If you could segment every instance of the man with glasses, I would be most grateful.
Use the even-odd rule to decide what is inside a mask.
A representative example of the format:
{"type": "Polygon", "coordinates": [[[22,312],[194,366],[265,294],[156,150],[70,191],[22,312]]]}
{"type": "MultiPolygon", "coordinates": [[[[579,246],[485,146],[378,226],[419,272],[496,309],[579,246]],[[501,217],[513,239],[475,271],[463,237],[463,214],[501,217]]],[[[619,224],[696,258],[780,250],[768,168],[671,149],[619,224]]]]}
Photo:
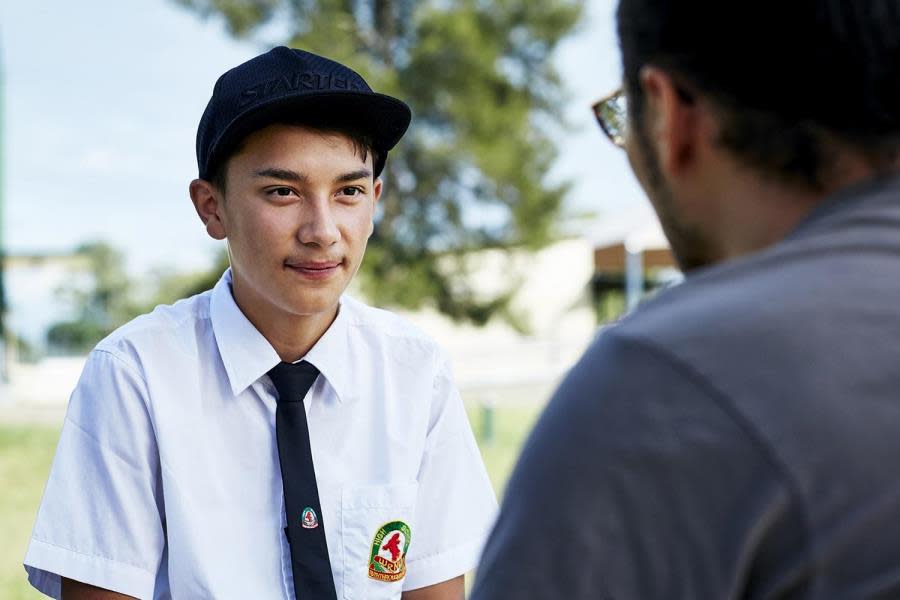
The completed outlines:
{"type": "Polygon", "coordinates": [[[536,428],[509,483],[499,520],[484,552],[473,596],[476,600],[550,598],[557,599],[900,598],[900,476],[900,195],[900,0],[774,2],[734,3],[717,0],[620,0],[617,16],[624,75],[623,89],[595,106],[599,122],[613,143],[624,148],[661,221],[686,280],[649,301],[602,335],[562,383],[536,428]]]}

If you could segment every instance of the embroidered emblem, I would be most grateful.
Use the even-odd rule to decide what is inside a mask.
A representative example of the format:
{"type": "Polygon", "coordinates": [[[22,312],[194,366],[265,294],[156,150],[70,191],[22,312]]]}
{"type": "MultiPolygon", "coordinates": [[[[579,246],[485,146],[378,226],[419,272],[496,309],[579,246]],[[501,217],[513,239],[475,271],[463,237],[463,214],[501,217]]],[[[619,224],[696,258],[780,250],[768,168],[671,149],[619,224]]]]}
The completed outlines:
{"type": "Polygon", "coordinates": [[[302,511],[301,518],[301,526],[306,529],[314,529],[319,526],[319,522],[316,514],[313,508],[307,507],[302,511]]]}
{"type": "Polygon", "coordinates": [[[411,529],[407,524],[401,521],[392,521],[379,528],[374,537],[369,565],[368,576],[379,581],[394,582],[403,578],[406,573],[406,555],[409,547],[411,536],[411,529]]]}

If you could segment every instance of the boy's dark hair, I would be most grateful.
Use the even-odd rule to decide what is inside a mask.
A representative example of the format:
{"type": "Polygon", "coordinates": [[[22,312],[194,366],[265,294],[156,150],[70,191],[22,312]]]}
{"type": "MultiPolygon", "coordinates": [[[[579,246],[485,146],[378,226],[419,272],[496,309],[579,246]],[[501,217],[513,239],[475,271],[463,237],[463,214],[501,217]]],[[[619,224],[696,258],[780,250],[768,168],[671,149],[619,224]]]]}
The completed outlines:
{"type": "Polygon", "coordinates": [[[858,150],[877,169],[888,169],[900,156],[900,0],[759,0],[755,2],[731,2],[720,0],[620,0],[617,16],[625,82],[632,117],[640,127],[644,102],[638,77],[642,66],[651,64],[668,71],[683,87],[682,94],[699,93],[713,101],[722,116],[720,142],[748,163],[771,174],[818,188],[824,184],[836,141],[858,150]]]}
{"type": "Polygon", "coordinates": [[[302,127],[325,134],[337,134],[342,135],[349,139],[355,152],[365,161],[370,154],[374,165],[378,162],[379,154],[374,148],[374,141],[370,135],[348,123],[346,120],[323,111],[318,113],[309,111],[301,115],[291,114],[286,112],[269,114],[264,120],[256,120],[252,122],[252,126],[234,138],[234,142],[222,149],[220,156],[210,167],[210,181],[222,192],[226,192],[228,163],[231,157],[240,152],[249,135],[271,125],[284,125],[302,127]]]}

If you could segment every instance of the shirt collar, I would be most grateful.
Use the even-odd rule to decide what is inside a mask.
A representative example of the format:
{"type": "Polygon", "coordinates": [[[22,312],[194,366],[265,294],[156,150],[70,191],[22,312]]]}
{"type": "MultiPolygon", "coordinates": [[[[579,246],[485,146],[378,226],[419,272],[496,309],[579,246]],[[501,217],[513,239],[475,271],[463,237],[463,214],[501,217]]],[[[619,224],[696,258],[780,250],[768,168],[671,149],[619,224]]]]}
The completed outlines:
{"type": "MultiPolygon", "coordinates": [[[[215,338],[233,394],[238,395],[280,362],[280,357],[269,342],[246,317],[234,301],[231,287],[232,275],[229,268],[221,277],[212,291],[210,303],[210,317],[215,338]]],[[[349,308],[342,301],[336,319],[304,358],[318,368],[334,389],[339,399],[345,401],[349,399],[352,388],[348,385],[346,364],[349,353],[348,334],[349,308]]]]}
{"type": "Polygon", "coordinates": [[[318,368],[320,372],[329,382],[341,402],[349,402],[353,397],[354,387],[350,386],[349,376],[350,370],[348,362],[351,356],[349,339],[350,329],[349,324],[352,319],[352,306],[342,297],[335,320],[304,358],[318,368]]]}
{"type": "Polygon", "coordinates": [[[894,205],[897,194],[900,189],[900,175],[893,173],[873,177],[850,185],[834,193],[825,199],[814,208],[788,236],[790,238],[797,238],[815,230],[820,223],[826,222],[835,214],[841,215],[850,210],[858,210],[866,204],[888,202],[894,205]]]}
{"type": "Polygon", "coordinates": [[[234,301],[231,288],[232,280],[231,270],[227,269],[213,289],[210,302],[210,317],[216,341],[233,394],[238,395],[263,375],[280,362],[280,358],[272,346],[246,317],[234,301]]]}

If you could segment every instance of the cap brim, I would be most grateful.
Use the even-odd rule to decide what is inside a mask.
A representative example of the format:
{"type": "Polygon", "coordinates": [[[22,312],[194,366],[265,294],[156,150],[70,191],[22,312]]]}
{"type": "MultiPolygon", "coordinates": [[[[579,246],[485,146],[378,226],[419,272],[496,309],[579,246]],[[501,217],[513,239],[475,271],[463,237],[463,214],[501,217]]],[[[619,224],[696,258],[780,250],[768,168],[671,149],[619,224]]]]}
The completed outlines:
{"type": "Polygon", "coordinates": [[[376,177],[380,174],[387,152],[396,145],[408,129],[411,119],[411,111],[405,103],[393,97],[372,92],[330,90],[322,93],[307,93],[301,96],[274,99],[254,106],[233,119],[222,131],[210,149],[206,172],[199,175],[207,180],[220,161],[231,154],[235,148],[250,134],[272,124],[280,122],[302,122],[326,127],[345,126],[369,136],[373,143],[373,148],[380,156],[380,164],[374,165],[376,177]]]}

